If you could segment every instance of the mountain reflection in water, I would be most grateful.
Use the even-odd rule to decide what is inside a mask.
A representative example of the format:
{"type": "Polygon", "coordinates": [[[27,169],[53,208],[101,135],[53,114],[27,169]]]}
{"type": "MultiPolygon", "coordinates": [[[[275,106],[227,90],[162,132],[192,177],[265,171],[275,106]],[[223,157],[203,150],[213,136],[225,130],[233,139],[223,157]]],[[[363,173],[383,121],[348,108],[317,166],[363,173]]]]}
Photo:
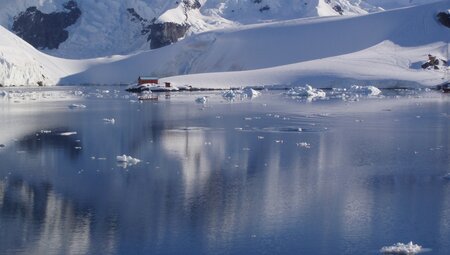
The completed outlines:
{"type": "MultiPolygon", "coordinates": [[[[449,118],[444,115],[447,101],[408,103],[391,111],[383,111],[390,99],[374,103],[375,110],[368,112],[347,111],[347,105],[335,102],[309,104],[286,101],[275,93],[258,100],[232,103],[217,101],[205,106],[196,105],[191,94],[188,102],[175,98],[155,103],[136,104],[123,99],[88,99],[84,111],[39,112],[40,117],[56,120],[31,125],[35,131],[24,134],[0,152],[0,254],[293,254],[367,254],[391,243],[413,241],[430,248],[438,255],[450,252],[450,185],[441,177],[449,167],[449,118]],[[116,165],[115,156],[123,154],[139,158],[142,162],[124,169],[116,165]],[[77,131],[75,136],[58,136],[56,131],[77,131]],[[104,124],[102,118],[115,117],[116,125],[104,124]],[[302,127],[306,132],[294,132],[286,127],[302,127]],[[299,147],[300,142],[307,142],[312,148],[299,147]],[[49,134],[38,134],[43,129],[53,131],[49,134]],[[426,118],[416,118],[419,113],[426,118]],[[65,122],[57,121],[59,115],[65,122]]],[[[365,102],[356,102],[356,106],[365,106],[365,102]]]]}

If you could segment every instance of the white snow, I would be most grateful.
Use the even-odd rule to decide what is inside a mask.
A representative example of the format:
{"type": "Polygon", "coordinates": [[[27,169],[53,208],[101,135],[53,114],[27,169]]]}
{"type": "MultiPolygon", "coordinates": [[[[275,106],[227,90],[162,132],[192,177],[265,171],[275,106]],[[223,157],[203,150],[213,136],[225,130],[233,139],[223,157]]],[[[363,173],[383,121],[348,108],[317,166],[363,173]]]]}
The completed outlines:
{"type": "MultiPolygon", "coordinates": [[[[161,82],[170,81],[175,87],[190,85],[196,88],[215,88],[228,89],[238,87],[276,86],[291,87],[310,83],[312,87],[348,87],[350,83],[362,86],[374,86],[379,88],[433,86],[442,82],[446,70],[422,70],[419,65],[424,62],[428,53],[445,59],[448,48],[448,29],[437,22],[435,16],[438,11],[448,10],[448,0],[415,7],[384,11],[366,15],[362,13],[378,10],[417,4],[429,3],[435,1],[400,1],[396,4],[386,0],[372,1],[333,1],[348,9],[355,8],[352,14],[362,14],[355,16],[311,18],[307,19],[286,20],[305,15],[317,7],[322,12],[328,12],[323,0],[313,1],[312,9],[296,9],[298,2],[291,0],[281,5],[275,0],[266,2],[270,5],[270,13],[262,13],[242,1],[211,1],[203,1],[203,9],[190,11],[204,17],[216,17],[215,22],[226,19],[229,23],[215,26],[230,28],[193,35],[173,45],[156,50],[144,51],[128,55],[82,60],[69,60],[52,57],[41,53],[0,26],[0,82],[4,85],[35,85],[41,81],[45,84],[120,84],[133,82],[138,76],[149,74],[162,77],[161,82]],[[266,14],[261,24],[241,25],[254,22],[266,14]],[[230,12],[238,7],[245,7],[240,14],[230,12]],[[271,19],[282,20],[275,22],[266,22],[271,19]],[[247,19],[243,13],[252,14],[247,19]],[[236,20],[230,18],[237,14],[236,20]]],[[[141,11],[158,15],[174,8],[168,2],[158,1],[157,11],[137,0],[129,6],[138,5],[141,11]]],[[[105,4],[82,2],[81,8],[94,7],[100,11],[114,3],[112,14],[129,2],[109,1],[105,4]]],[[[52,10],[61,4],[59,0],[51,4],[43,0],[41,6],[52,10]]],[[[107,24],[104,32],[112,36],[116,35],[107,24]]],[[[85,46],[93,40],[78,40],[77,44],[85,46]]],[[[7,1],[4,8],[15,6],[13,2],[7,1]]],[[[83,18],[77,26],[86,28],[83,18]]],[[[187,21],[201,26],[200,20],[187,21]]],[[[101,25],[109,22],[102,20],[101,25]]]]}
{"type": "MultiPolygon", "coordinates": [[[[356,15],[419,4],[430,3],[439,0],[330,0],[330,5],[324,0],[265,0],[260,3],[246,0],[200,0],[201,5],[200,9],[194,9],[186,8],[185,1],[149,0],[110,0],[106,1],[77,1],[82,14],[78,21],[67,29],[70,36],[57,50],[45,50],[53,55],[74,58],[88,58],[119,54],[126,54],[150,48],[147,40],[148,34],[141,34],[142,26],[139,20],[133,20],[127,9],[132,8],[143,18],[147,20],[143,25],[149,25],[154,18],[159,22],[187,23],[191,26],[188,35],[227,27],[234,27],[240,24],[254,24],[277,20],[277,21],[309,17],[340,15],[331,8],[339,4],[344,11],[344,15],[356,15]],[[270,8],[267,12],[259,10],[266,6],[270,8]]],[[[12,27],[14,17],[31,6],[35,6],[44,13],[63,11],[62,4],[68,0],[1,0],[0,5],[0,25],[8,28],[12,27]]],[[[191,0],[186,2],[194,3],[191,0]]]]}
{"type": "Polygon", "coordinates": [[[379,252],[386,254],[400,254],[409,255],[416,254],[422,251],[422,246],[412,243],[414,242],[410,242],[406,244],[402,243],[398,243],[391,246],[386,246],[381,248],[379,252]]]}

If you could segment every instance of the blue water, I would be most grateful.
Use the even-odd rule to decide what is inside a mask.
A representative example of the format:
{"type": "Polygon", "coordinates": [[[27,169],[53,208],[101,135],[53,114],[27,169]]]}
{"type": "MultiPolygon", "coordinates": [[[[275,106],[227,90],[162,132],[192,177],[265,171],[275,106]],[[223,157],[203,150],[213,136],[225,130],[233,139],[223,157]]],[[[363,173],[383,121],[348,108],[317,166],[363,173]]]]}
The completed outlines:
{"type": "Polygon", "coordinates": [[[443,178],[450,170],[450,97],[430,92],[416,95],[391,95],[381,98],[362,98],[358,101],[347,102],[337,99],[309,102],[284,96],[281,92],[264,92],[261,97],[230,102],[222,99],[219,92],[159,94],[158,100],[138,103],[119,87],[106,88],[64,87],[56,90],[71,93],[78,89],[84,94],[75,101],[63,100],[24,103],[5,99],[0,101],[0,157],[0,254],[377,254],[382,246],[411,241],[431,250],[426,254],[450,254],[450,181],[443,178]],[[116,156],[124,154],[140,159],[141,163],[126,166],[116,163],[116,156]],[[194,102],[196,98],[207,94],[209,101],[205,106],[194,102]],[[69,109],[71,103],[84,104],[87,108],[69,109]],[[103,118],[115,118],[116,124],[106,123],[103,118]],[[65,132],[77,132],[68,136],[58,135],[65,132]]]}

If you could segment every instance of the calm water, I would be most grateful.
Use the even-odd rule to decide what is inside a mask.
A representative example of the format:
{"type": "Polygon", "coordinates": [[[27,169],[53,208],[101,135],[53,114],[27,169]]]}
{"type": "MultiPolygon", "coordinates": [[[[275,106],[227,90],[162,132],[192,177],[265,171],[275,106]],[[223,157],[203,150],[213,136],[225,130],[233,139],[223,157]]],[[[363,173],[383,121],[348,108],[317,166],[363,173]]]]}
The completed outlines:
{"type": "Polygon", "coordinates": [[[399,242],[412,241],[432,250],[428,254],[450,254],[450,181],[443,178],[450,170],[450,97],[432,93],[424,93],[417,96],[391,96],[375,99],[362,98],[359,102],[345,102],[338,99],[310,102],[289,98],[278,92],[266,92],[259,98],[227,102],[217,92],[160,94],[158,101],[136,102],[119,88],[82,88],[59,88],[36,100],[0,99],[0,144],[4,145],[0,150],[0,254],[327,254],[377,254],[381,247],[399,242]],[[143,161],[136,165],[117,164],[116,155],[130,155],[143,161]],[[204,106],[194,102],[196,97],[209,95],[209,102],[204,106]],[[68,108],[73,103],[84,104],[86,108],[68,108]],[[115,118],[115,124],[106,123],[103,118],[115,118]],[[66,132],[77,132],[70,135],[59,135],[66,132]]]}

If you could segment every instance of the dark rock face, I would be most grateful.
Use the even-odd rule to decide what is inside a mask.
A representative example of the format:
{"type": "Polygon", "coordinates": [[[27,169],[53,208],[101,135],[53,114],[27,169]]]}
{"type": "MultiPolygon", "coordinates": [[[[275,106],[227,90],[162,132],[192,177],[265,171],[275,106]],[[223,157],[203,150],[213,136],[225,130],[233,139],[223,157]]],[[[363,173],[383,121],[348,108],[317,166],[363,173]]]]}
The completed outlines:
{"type": "Polygon", "coordinates": [[[341,15],[343,15],[344,11],[340,5],[335,5],[333,8],[333,10],[340,14],[341,15]]]}
{"type": "Polygon", "coordinates": [[[150,45],[151,49],[154,49],[166,46],[178,41],[179,38],[183,37],[186,33],[190,26],[186,24],[179,24],[167,22],[165,23],[157,23],[150,25],[151,32],[148,38],[151,42],[150,45]]]}
{"type": "Polygon", "coordinates": [[[450,15],[449,13],[441,12],[437,14],[437,17],[440,23],[449,28],[450,28],[450,15]]]}
{"type": "MultiPolygon", "coordinates": [[[[137,13],[134,8],[128,8],[127,10],[130,16],[130,20],[137,23],[140,23],[142,27],[141,31],[141,35],[148,35],[147,41],[150,41],[150,48],[155,49],[163,47],[169,45],[178,41],[178,39],[184,37],[186,33],[190,27],[188,24],[179,24],[168,22],[161,23],[157,23],[155,18],[150,21],[137,13]]],[[[191,0],[184,0],[183,2],[185,10],[185,14],[187,17],[187,10],[190,8],[200,8],[201,6],[198,0],[193,1],[191,0]]]]}
{"type": "Polygon", "coordinates": [[[150,28],[148,20],[144,18],[137,13],[134,8],[128,8],[127,10],[131,18],[129,19],[132,21],[138,23],[140,23],[142,27],[141,31],[141,35],[145,35],[149,33],[150,32],[150,28]]]}
{"type": "Polygon", "coordinates": [[[270,9],[271,8],[267,5],[264,6],[259,9],[260,12],[269,11],[270,9]]]}
{"type": "Polygon", "coordinates": [[[81,15],[82,14],[76,2],[71,0],[64,4],[63,6],[66,11],[60,12],[55,12],[48,14],[43,13],[35,7],[29,7],[25,12],[21,12],[18,16],[15,17],[12,29],[17,35],[35,47],[42,49],[46,48],[49,49],[57,49],[62,42],[66,41],[69,35],[65,29],[76,22],[81,15]]]}
{"type": "Polygon", "coordinates": [[[197,9],[201,8],[201,5],[199,1],[197,0],[191,1],[193,0],[183,0],[184,5],[188,8],[193,9],[197,9]]]}

